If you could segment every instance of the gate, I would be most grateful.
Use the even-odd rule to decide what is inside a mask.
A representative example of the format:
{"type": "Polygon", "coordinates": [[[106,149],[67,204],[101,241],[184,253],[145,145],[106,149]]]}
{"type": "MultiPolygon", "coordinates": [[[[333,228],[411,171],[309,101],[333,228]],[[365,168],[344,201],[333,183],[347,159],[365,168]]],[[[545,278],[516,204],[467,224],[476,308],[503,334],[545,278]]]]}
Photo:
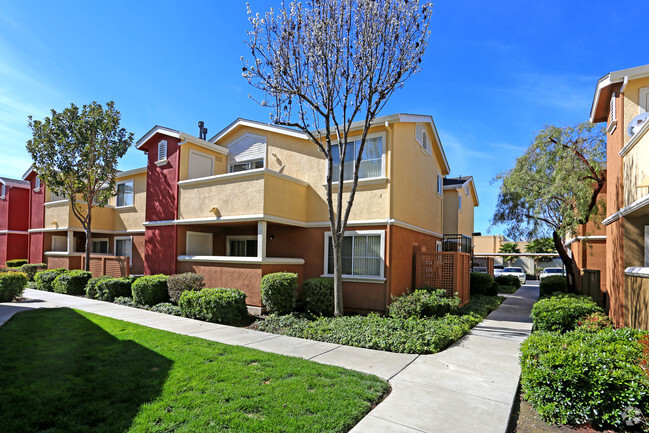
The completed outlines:
{"type": "Polygon", "coordinates": [[[590,296],[600,307],[605,308],[604,303],[600,286],[600,270],[595,270],[583,269],[581,275],[581,293],[590,296]]]}
{"type": "Polygon", "coordinates": [[[470,273],[471,259],[470,254],[466,253],[449,251],[447,252],[417,253],[415,257],[415,289],[428,285],[439,289],[443,289],[450,295],[457,293],[461,300],[460,306],[465,305],[470,300],[470,273]]]}

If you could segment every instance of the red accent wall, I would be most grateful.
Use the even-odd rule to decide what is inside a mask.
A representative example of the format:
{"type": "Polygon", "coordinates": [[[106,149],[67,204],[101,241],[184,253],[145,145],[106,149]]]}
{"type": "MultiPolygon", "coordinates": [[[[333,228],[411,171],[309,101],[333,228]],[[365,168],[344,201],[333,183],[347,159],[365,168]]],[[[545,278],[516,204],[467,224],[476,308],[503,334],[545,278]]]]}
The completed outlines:
{"type": "Polygon", "coordinates": [[[30,190],[22,188],[9,188],[8,195],[9,206],[8,221],[8,230],[27,231],[29,224],[29,198],[30,190]]]}
{"type": "Polygon", "coordinates": [[[27,247],[28,243],[28,235],[24,234],[15,234],[9,233],[7,236],[7,244],[6,257],[5,261],[15,259],[26,259],[28,255],[27,247]]]}
{"type": "Polygon", "coordinates": [[[179,162],[178,139],[173,138],[159,134],[157,134],[147,141],[148,145],[148,151],[146,205],[146,221],[157,221],[172,220],[176,219],[178,204],[178,190],[179,162]],[[157,157],[158,143],[162,140],[167,140],[167,150],[168,160],[167,164],[160,166],[156,165],[157,157]]]}
{"type": "MultiPolygon", "coordinates": [[[[9,214],[9,199],[8,194],[4,199],[0,199],[0,230],[8,230],[9,214]]],[[[4,247],[2,250],[4,251],[4,247]]],[[[0,258],[1,260],[1,255],[0,258]]]]}
{"type": "Polygon", "coordinates": [[[157,274],[174,274],[176,265],[176,227],[172,225],[167,226],[153,227],[147,227],[145,231],[145,238],[144,242],[145,248],[144,273],[148,275],[157,274]]]}
{"type": "MultiPolygon", "coordinates": [[[[36,174],[31,174],[29,178],[30,183],[29,198],[30,204],[29,225],[29,229],[35,229],[44,228],[44,195],[43,188],[38,192],[34,191],[36,174]]],[[[44,237],[42,232],[29,234],[29,263],[44,263],[43,250],[43,243],[44,237]]]]}

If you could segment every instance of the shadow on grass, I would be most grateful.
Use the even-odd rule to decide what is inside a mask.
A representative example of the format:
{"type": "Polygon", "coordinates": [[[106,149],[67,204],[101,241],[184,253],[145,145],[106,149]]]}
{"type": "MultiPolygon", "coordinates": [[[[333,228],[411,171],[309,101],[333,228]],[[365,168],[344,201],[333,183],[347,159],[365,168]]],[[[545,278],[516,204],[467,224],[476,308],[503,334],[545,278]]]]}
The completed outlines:
{"type": "Polygon", "coordinates": [[[129,340],[118,339],[71,309],[49,309],[24,312],[15,316],[0,329],[0,432],[46,431],[51,432],[121,432],[127,430],[143,404],[153,401],[160,395],[172,365],[172,361],[129,340]]]}

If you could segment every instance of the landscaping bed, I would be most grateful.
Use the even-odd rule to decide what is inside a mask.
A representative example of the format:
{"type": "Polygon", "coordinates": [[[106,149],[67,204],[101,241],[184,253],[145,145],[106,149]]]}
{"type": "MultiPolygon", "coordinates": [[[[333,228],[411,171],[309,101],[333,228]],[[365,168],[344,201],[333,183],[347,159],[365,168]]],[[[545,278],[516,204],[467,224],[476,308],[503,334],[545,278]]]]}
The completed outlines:
{"type": "Polygon", "coordinates": [[[377,377],[308,361],[210,341],[153,329],[88,313],[67,309],[47,309],[20,313],[0,328],[0,390],[0,432],[47,431],[51,432],[196,431],[280,432],[346,432],[389,393],[389,385],[377,377]]]}

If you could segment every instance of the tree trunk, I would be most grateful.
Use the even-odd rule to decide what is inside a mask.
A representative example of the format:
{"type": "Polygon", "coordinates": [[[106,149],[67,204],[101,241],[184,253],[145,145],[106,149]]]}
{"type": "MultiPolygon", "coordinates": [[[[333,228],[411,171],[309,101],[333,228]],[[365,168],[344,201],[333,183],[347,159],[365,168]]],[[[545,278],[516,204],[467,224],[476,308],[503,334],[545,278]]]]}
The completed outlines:
{"type": "Polygon", "coordinates": [[[342,250],[343,236],[340,236],[336,233],[332,234],[334,263],[334,316],[339,317],[343,316],[342,283],[342,250]]]}
{"type": "Polygon", "coordinates": [[[568,290],[573,293],[577,293],[578,291],[579,271],[573,258],[568,255],[564,246],[563,241],[556,231],[553,231],[552,238],[553,236],[554,245],[566,269],[566,274],[568,290]]]}
{"type": "MultiPolygon", "coordinates": [[[[84,271],[90,271],[90,258],[92,241],[91,226],[91,218],[89,214],[87,220],[87,221],[84,227],[85,233],[85,262],[84,271]]],[[[90,213],[90,209],[88,212],[90,213]]]]}

